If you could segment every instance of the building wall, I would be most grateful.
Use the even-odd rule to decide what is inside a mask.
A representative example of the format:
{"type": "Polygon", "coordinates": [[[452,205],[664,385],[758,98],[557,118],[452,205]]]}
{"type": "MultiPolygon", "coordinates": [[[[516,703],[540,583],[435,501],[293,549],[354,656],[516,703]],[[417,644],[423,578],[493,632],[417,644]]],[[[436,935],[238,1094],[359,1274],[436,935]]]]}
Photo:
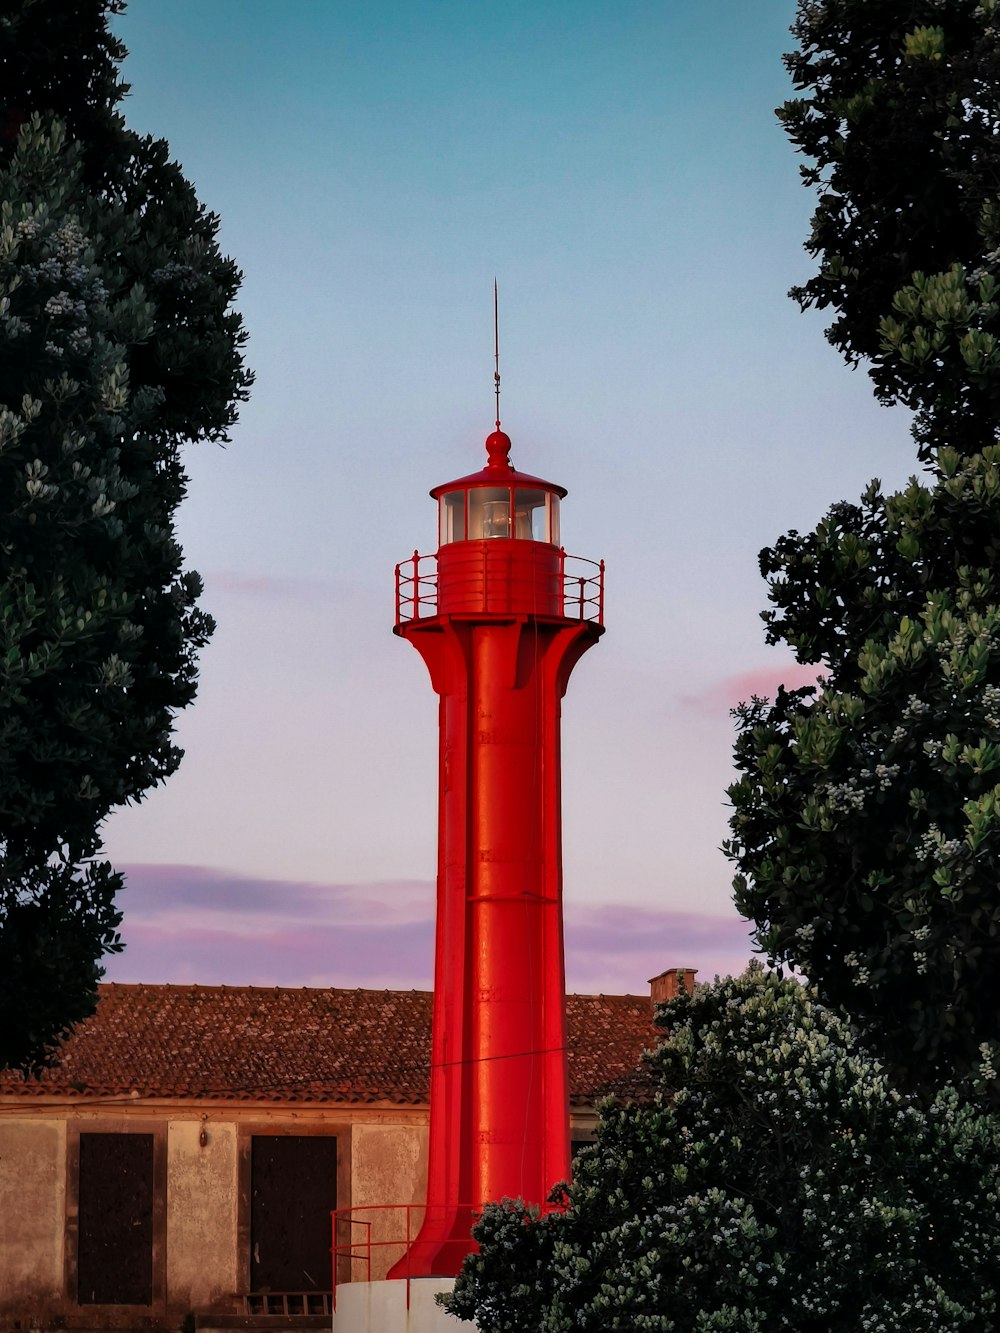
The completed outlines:
{"type": "MultiPolygon", "coordinates": [[[[369,1228],[364,1223],[370,1223],[372,1248],[370,1280],[381,1280],[392,1264],[404,1253],[408,1224],[412,1237],[422,1221],[422,1210],[405,1208],[422,1203],[426,1194],[428,1137],[426,1112],[417,1124],[359,1124],[353,1129],[351,1164],[352,1192],[351,1202],[353,1227],[350,1241],[356,1253],[369,1228]]],[[[355,1280],[369,1280],[367,1255],[351,1264],[351,1277],[355,1280]]]]}
{"type": "MultiPolygon", "coordinates": [[[[329,1135],[338,1138],[337,1206],[419,1202],[426,1182],[427,1110],[419,1107],[238,1104],[148,1102],[33,1106],[0,1099],[0,1331],[60,1321],[70,1327],[106,1330],[136,1327],[174,1329],[189,1310],[239,1313],[249,1277],[250,1150],[254,1135],[329,1135]],[[152,1133],[159,1162],[155,1224],[153,1307],[109,1307],[78,1304],[76,1275],[77,1147],[81,1133],[152,1133]]],[[[373,1239],[405,1234],[405,1213],[390,1214],[378,1212],[373,1239]]],[[[374,1250],[373,1276],[381,1276],[403,1247],[374,1250]]],[[[341,1281],[359,1275],[345,1258],[340,1267],[341,1281]]]]}
{"type": "Polygon", "coordinates": [[[171,1121],[168,1126],[166,1207],[167,1211],[166,1287],[169,1304],[187,1309],[224,1304],[240,1289],[237,1262],[237,1133],[236,1123],[196,1118],[171,1121]],[[206,1142],[202,1147],[203,1126],[206,1142]]]}
{"type": "Polygon", "coordinates": [[[64,1229],[66,1206],[66,1125],[58,1119],[13,1120],[0,1119],[0,1318],[39,1316],[62,1299],[64,1261],[64,1229]]]}
{"type": "MultiPolygon", "coordinates": [[[[249,1277],[250,1146],[255,1134],[323,1134],[337,1137],[337,1205],[372,1226],[371,1278],[378,1281],[404,1250],[408,1215],[400,1205],[421,1205],[427,1186],[427,1107],[237,1104],[217,1100],[179,1105],[161,1101],[29,1105],[0,1097],[0,1330],[53,1326],[106,1331],[119,1328],[175,1329],[189,1310],[238,1314],[249,1277]],[[106,1307],[77,1304],[76,1273],[77,1145],[80,1133],[151,1133],[156,1141],[158,1194],[155,1217],[153,1307],[106,1307]]],[[[339,1281],[368,1278],[368,1261],[344,1255],[337,1270],[339,1281]]],[[[366,1228],[341,1224],[339,1243],[351,1240],[359,1254],[366,1228]]],[[[585,1136],[592,1127],[593,1115],[574,1115],[574,1135],[585,1136]]],[[[419,1228],[423,1211],[417,1206],[409,1214],[411,1236],[419,1228]]]]}

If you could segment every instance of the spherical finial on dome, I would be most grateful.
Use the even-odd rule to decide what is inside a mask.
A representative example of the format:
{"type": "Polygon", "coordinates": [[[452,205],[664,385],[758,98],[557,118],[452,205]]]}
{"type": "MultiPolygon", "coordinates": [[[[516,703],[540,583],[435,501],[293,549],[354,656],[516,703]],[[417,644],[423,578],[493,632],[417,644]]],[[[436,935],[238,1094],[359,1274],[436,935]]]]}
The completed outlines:
{"type": "Polygon", "coordinates": [[[511,444],[510,437],[498,428],[487,437],[485,444],[489,460],[487,466],[490,470],[503,471],[510,471],[511,467],[509,455],[511,444]]]}

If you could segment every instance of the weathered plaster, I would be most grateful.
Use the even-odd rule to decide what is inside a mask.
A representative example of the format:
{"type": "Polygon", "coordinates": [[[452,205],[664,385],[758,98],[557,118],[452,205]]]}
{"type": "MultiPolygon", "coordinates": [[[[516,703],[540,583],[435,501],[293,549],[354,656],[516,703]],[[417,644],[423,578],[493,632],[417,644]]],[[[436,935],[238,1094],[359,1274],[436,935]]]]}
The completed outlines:
{"type": "Polygon", "coordinates": [[[237,1264],[237,1137],[235,1124],[201,1118],[171,1121],[168,1128],[167,1153],[167,1287],[171,1306],[193,1309],[231,1301],[238,1287],[237,1264]],[[207,1142],[202,1146],[202,1132],[207,1142]]]}
{"type": "Polygon", "coordinates": [[[0,1315],[21,1318],[40,1313],[61,1300],[64,1268],[64,1221],[66,1201],[66,1122],[34,1118],[21,1120],[0,1118],[0,1315]]]}
{"type": "MultiPolygon", "coordinates": [[[[354,1124],[352,1149],[352,1217],[357,1221],[371,1222],[372,1257],[370,1278],[380,1280],[391,1265],[404,1252],[405,1244],[391,1245],[383,1242],[404,1240],[407,1229],[407,1211],[401,1207],[369,1212],[362,1211],[366,1205],[402,1205],[423,1203],[426,1191],[428,1138],[425,1125],[384,1124],[376,1125],[354,1124]]],[[[422,1210],[412,1209],[409,1215],[410,1234],[414,1235],[422,1219],[422,1210]]],[[[368,1276],[366,1264],[354,1263],[352,1279],[361,1280],[368,1276]]],[[[368,1228],[354,1226],[353,1239],[356,1244],[368,1228]]]]}

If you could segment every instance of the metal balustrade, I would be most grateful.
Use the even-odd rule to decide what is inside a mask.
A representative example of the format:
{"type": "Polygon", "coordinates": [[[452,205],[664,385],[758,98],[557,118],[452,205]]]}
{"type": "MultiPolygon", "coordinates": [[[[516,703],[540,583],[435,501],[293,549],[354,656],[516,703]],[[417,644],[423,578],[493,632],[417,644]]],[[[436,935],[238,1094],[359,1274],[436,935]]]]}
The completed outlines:
{"type": "MultiPolygon", "coordinates": [[[[333,1308],[335,1312],[337,1287],[347,1281],[372,1281],[373,1252],[389,1251],[384,1257],[385,1262],[377,1266],[381,1270],[387,1270],[410,1250],[428,1211],[427,1203],[362,1205],[337,1209],[332,1212],[333,1236],[333,1308]],[[373,1231],[380,1219],[384,1222],[378,1229],[382,1236],[373,1240],[373,1231]],[[349,1275],[346,1279],[341,1275],[345,1268],[349,1275]]],[[[454,1211],[467,1213],[469,1232],[482,1207],[469,1204],[454,1205],[454,1211]]],[[[409,1276],[406,1277],[406,1308],[409,1308],[409,1276]]]]}
{"type": "MultiPolygon", "coordinates": [[[[562,587],[562,612],[565,619],[592,622],[604,626],[604,562],[571,555],[559,550],[559,576],[562,587]]],[[[395,566],[396,625],[436,617],[438,609],[438,575],[436,554],[421,554],[415,550],[412,556],[395,566]]],[[[483,558],[485,567],[486,553],[484,549],[483,558]]]]}

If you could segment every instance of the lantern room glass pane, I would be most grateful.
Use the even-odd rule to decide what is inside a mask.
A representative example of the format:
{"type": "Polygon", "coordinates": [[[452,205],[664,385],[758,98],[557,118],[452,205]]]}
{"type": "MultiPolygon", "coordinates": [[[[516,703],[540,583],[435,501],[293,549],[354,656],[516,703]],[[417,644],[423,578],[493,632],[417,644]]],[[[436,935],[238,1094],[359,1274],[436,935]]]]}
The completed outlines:
{"type": "Polygon", "coordinates": [[[549,542],[548,530],[547,492],[539,489],[527,489],[519,488],[514,491],[514,536],[520,539],[549,542]]]}
{"type": "Polygon", "coordinates": [[[560,545],[560,497],[555,494],[548,494],[549,522],[549,535],[548,540],[555,545],[560,545]]]}
{"type": "Polygon", "coordinates": [[[468,535],[470,539],[504,537],[510,537],[510,488],[492,487],[477,487],[469,490],[469,512],[468,535]]]}
{"type": "Polygon", "coordinates": [[[440,525],[439,544],[465,540],[465,491],[446,493],[440,499],[440,525]]]}

